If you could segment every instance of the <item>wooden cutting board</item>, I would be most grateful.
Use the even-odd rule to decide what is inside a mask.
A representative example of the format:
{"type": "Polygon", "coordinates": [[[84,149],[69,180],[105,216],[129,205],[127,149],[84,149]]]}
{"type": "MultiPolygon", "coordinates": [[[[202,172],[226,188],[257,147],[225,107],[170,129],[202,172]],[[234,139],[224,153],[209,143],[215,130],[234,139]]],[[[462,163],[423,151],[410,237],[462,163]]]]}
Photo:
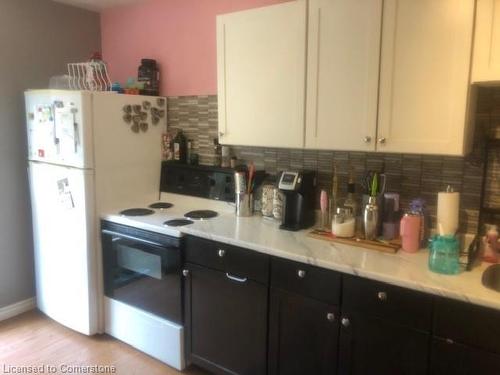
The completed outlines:
{"type": "Polygon", "coordinates": [[[351,238],[344,238],[336,237],[330,232],[315,229],[308,234],[308,238],[309,237],[326,241],[354,246],[382,252],[395,254],[401,247],[400,239],[387,242],[367,240],[363,239],[351,238]]]}

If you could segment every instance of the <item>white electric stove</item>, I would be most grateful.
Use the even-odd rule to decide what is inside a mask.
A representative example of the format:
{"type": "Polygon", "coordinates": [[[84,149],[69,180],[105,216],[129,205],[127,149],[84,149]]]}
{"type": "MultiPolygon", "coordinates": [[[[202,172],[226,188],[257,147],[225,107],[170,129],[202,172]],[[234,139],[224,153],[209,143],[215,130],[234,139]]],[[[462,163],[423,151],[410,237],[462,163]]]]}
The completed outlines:
{"type": "Polygon", "coordinates": [[[181,228],[192,225],[201,220],[218,220],[221,216],[234,215],[234,205],[231,201],[234,191],[232,172],[202,167],[197,168],[165,164],[162,166],[161,191],[157,201],[135,199],[133,204],[115,209],[101,215],[101,238],[103,253],[103,271],[105,330],[108,334],[125,342],[173,367],[181,370],[185,367],[184,348],[184,334],[182,310],[182,289],[181,264],[184,235],[181,228]]]}

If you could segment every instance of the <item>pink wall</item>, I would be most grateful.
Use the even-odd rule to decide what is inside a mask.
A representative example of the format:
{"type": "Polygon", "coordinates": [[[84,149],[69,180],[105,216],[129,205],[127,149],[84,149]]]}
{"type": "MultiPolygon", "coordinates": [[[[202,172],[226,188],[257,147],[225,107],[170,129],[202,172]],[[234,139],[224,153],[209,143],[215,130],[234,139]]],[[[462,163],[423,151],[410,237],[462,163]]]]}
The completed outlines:
{"type": "Polygon", "coordinates": [[[112,80],[123,82],[129,77],[136,77],[141,58],[153,58],[159,62],[161,71],[161,94],[168,96],[197,95],[213,94],[217,93],[216,74],[216,15],[283,2],[288,0],[149,0],[144,3],[114,8],[104,11],[101,16],[102,49],[104,58],[108,63],[112,80]]]}

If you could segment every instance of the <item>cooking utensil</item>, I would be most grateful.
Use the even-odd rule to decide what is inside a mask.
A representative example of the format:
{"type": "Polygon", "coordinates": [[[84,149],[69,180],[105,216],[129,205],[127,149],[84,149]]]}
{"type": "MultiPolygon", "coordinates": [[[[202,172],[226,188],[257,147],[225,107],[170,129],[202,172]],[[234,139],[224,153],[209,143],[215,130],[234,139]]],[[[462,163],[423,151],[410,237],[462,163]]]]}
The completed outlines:
{"type": "Polygon", "coordinates": [[[328,202],[328,195],[326,191],[325,190],[321,190],[320,197],[321,221],[322,223],[321,227],[326,229],[328,218],[327,220],[328,202]]]}
{"type": "Polygon", "coordinates": [[[249,194],[252,192],[253,186],[252,184],[254,179],[255,171],[255,167],[253,163],[250,163],[248,170],[248,178],[247,189],[247,193],[249,194]]]}

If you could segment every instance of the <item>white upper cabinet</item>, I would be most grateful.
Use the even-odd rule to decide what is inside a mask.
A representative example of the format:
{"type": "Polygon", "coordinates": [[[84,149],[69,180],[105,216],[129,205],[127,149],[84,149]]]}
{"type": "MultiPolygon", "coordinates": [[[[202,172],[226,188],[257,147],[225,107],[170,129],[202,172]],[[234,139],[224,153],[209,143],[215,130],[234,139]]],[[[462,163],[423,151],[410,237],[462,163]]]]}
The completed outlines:
{"type": "Polygon", "coordinates": [[[500,80],[500,0],[477,0],[476,19],[474,42],[473,64],[471,81],[475,83],[488,82],[496,81],[498,83],[500,80]]]}
{"type": "Polygon", "coordinates": [[[219,139],[222,144],[300,148],[304,145],[305,90],[306,58],[306,1],[299,0],[261,8],[217,16],[217,44],[219,131],[219,139]]]}
{"type": "Polygon", "coordinates": [[[307,74],[306,135],[306,148],[324,149],[374,151],[375,147],[377,112],[377,100],[379,77],[380,40],[382,13],[382,0],[309,0],[309,11],[307,74]]]}
{"type": "Polygon", "coordinates": [[[470,140],[466,135],[468,130],[467,111],[473,26],[474,0],[384,0],[382,40],[377,145],[377,151],[409,153],[461,155],[467,152],[470,140]]]}

